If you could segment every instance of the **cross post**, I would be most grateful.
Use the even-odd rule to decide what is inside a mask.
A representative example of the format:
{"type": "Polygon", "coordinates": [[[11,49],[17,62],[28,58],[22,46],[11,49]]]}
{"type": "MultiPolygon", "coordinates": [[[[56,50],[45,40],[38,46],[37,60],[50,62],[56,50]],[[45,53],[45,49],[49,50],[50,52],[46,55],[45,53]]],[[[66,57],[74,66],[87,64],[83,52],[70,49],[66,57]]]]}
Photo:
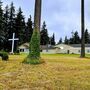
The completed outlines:
{"type": "Polygon", "coordinates": [[[17,38],[15,38],[15,33],[13,33],[13,35],[12,39],[9,39],[9,41],[12,41],[12,50],[11,52],[13,55],[14,51],[14,43],[16,40],[20,40],[17,38]]]}

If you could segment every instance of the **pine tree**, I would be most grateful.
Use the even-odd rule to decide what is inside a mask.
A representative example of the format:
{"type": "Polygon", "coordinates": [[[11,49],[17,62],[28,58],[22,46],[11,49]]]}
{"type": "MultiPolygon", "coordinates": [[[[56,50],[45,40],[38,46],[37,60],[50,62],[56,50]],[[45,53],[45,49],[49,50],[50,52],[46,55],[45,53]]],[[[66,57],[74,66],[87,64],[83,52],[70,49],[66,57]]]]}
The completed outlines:
{"type": "Polygon", "coordinates": [[[65,37],[64,44],[69,44],[69,41],[66,35],[65,37]]]}
{"type": "Polygon", "coordinates": [[[26,37],[26,42],[30,42],[31,40],[31,39],[33,32],[33,25],[31,17],[31,14],[30,17],[28,19],[26,26],[26,33],[25,31],[26,35],[25,33],[26,37]]]}
{"type": "Polygon", "coordinates": [[[74,41],[74,37],[70,37],[72,38],[68,39],[70,45],[71,44],[75,44],[74,41]]]}
{"type": "Polygon", "coordinates": [[[9,38],[13,37],[12,36],[12,32],[13,34],[15,30],[15,8],[13,4],[13,1],[10,6],[9,15],[9,26],[8,24],[9,30],[9,38]]]}
{"type": "Polygon", "coordinates": [[[80,44],[81,42],[80,38],[77,31],[74,33],[74,43],[76,44],[80,44]]]}
{"type": "Polygon", "coordinates": [[[14,32],[16,33],[16,37],[20,38],[19,39],[19,43],[18,44],[20,45],[24,43],[25,43],[26,38],[24,37],[26,37],[25,34],[25,20],[23,15],[21,14],[23,13],[20,7],[19,9],[15,19],[15,31],[14,32]]]}
{"type": "Polygon", "coordinates": [[[46,28],[46,24],[44,20],[42,27],[42,29],[40,33],[41,39],[41,45],[47,45],[49,42],[48,32],[46,28]]]}
{"type": "Polygon", "coordinates": [[[62,38],[60,38],[58,44],[62,44],[62,38]]]}
{"type": "Polygon", "coordinates": [[[4,21],[3,23],[3,15],[2,4],[1,0],[0,1],[0,50],[3,49],[3,46],[5,38],[4,34],[3,25],[4,21]]]}
{"type": "MultiPolygon", "coordinates": [[[[12,2],[9,9],[9,19],[8,28],[8,32],[9,36],[8,34],[8,39],[11,38],[12,38],[12,36],[15,31],[15,8],[13,4],[13,2],[12,2]]],[[[7,46],[9,51],[11,51],[11,47],[12,43],[10,42],[8,42],[8,46],[7,46]]]]}
{"type": "Polygon", "coordinates": [[[70,45],[71,44],[75,44],[74,41],[74,32],[72,30],[70,39],[68,39],[70,45]]]}
{"type": "Polygon", "coordinates": [[[51,45],[55,45],[55,36],[53,32],[53,35],[51,39],[51,45]]]}
{"type": "Polygon", "coordinates": [[[90,42],[90,36],[87,28],[85,31],[85,44],[89,44],[90,42]]]}
{"type": "Polygon", "coordinates": [[[77,31],[74,33],[73,41],[74,39],[74,44],[80,44],[81,42],[80,38],[77,31]]]}
{"type": "Polygon", "coordinates": [[[8,34],[9,30],[8,26],[9,20],[9,11],[8,4],[5,8],[4,13],[4,30],[5,34],[4,32],[5,36],[4,45],[4,50],[7,51],[8,51],[8,44],[9,32],[8,34]]]}
{"type": "Polygon", "coordinates": [[[81,42],[81,40],[77,31],[76,31],[72,33],[72,36],[69,40],[69,44],[80,44],[81,42]]]}

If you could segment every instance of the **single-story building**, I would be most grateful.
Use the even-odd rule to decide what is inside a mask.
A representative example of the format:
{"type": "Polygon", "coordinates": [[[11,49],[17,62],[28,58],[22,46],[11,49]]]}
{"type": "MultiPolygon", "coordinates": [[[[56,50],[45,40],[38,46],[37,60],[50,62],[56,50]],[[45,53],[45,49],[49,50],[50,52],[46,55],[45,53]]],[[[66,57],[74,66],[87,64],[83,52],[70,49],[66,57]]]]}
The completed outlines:
{"type": "Polygon", "coordinates": [[[21,45],[20,45],[18,49],[20,50],[18,51],[25,53],[29,53],[29,43],[25,43],[21,45]]]}
{"type": "MultiPolygon", "coordinates": [[[[50,45],[42,45],[40,46],[41,52],[42,53],[51,53],[49,54],[56,53],[60,53],[73,54],[80,54],[81,52],[81,44],[72,44],[68,45],[64,44],[59,44],[54,46],[50,45]]],[[[29,53],[29,43],[26,43],[22,44],[20,47],[19,45],[19,50],[20,52],[29,53]]],[[[90,54],[90,44],[86,44],[85,47],[85,53],[90,54]]]]}
{"type": "MultiPolygon", "coordinates": [[[[56,49],[56,53],[61,53],[74,54],[80,54],[81,52],[81,44],[72,44],[68,45],[64,44],[60,44],[55,46],[57,50],[56,49]]],[[[85,52],[86,54],[90,54],[90,44],[85,44],[85,52]]]]}
{"type": "MultiPolygon", "coordinates": [[[[49,45],[40,45],[40,49],[42,53],[55,53],[55,49],[57,49],[53,46],[49,45]]],[[[21,53],[29,53],[29,43],[25,43],[21,45],[18,47],[18,48],[21,53]]]]}

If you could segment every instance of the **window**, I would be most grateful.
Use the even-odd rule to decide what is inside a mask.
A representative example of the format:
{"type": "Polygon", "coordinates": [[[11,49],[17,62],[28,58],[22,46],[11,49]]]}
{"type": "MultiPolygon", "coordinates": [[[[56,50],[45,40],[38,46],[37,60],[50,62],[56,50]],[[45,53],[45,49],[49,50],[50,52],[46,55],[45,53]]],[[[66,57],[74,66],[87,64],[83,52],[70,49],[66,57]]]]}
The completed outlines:
{"type": "Polygon", "coordinates": [[[78,50],[79,54],[81,51],[82,50],[78,50]]]}
{"type": "Polygon", "coordinates": [[[20,49],[20,52],[24,52],[24,49],[20,49]]]}
{"type": "Polygon", "coordinates": [[[87,53],[90,53],[90,50],[87,50],[87,53]]]}

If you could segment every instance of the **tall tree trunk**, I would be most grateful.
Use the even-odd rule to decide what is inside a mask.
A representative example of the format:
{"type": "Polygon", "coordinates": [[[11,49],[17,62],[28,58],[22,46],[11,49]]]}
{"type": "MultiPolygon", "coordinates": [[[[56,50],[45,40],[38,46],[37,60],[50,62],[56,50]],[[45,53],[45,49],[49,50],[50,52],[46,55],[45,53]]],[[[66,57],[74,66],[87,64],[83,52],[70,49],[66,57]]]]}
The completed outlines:
{"type": "Polygon", "coordinates": [[[40,28],[41,20],[41,6],[42,0],[35,0],[35,6],[34,19],[34,30],[38,30],[38,32],[40,32],[40,28]]]}
{"type": "Polygon", "coordinates": [[[81,58],[84,58],[85,56],[85,28],[84,15],[84,0],[81,0],[81,58]]]}
{"type": "Polygon", "coordinates": [[[31,64],[33,60],[37,60],[35,62],[32,63],[36,63],[37,62],[38,63],[40,59],[40,24],[41,24],[41,2],[42,0],[35,0],[35,11],[34,11],[34,30],[33,30],[33,34],[30,42],[29,56],[31,61],[31,64]],[[37,61],[38,60],[38,61],[37,61]]]}

